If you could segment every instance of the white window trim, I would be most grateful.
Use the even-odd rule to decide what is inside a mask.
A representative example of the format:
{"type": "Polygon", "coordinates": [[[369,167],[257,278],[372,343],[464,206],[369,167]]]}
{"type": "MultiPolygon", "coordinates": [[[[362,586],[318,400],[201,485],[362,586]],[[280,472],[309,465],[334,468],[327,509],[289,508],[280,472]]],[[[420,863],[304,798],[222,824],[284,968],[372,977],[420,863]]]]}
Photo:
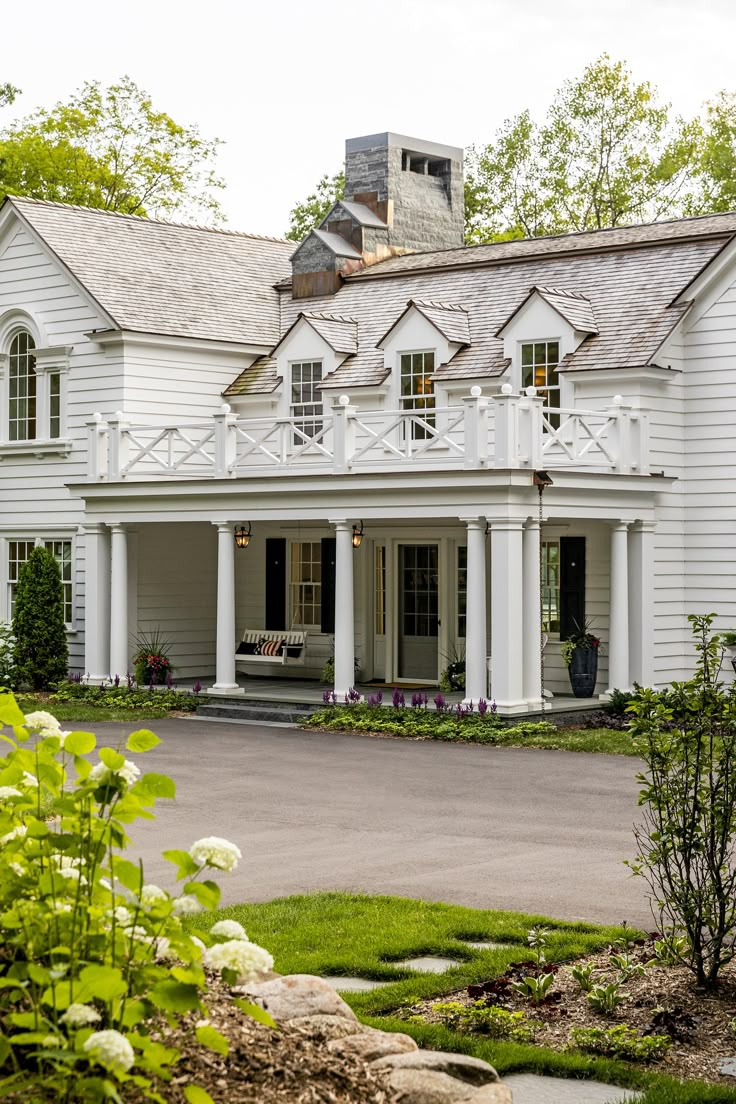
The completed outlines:
{"type": "Polygon", "coordinates": [[[51,541],[68,541],[71,545],[71,592],[72,622],[65,622],[67,633],[71,634],[79,631],[76,617],[77,609],[77,545],[76,528],[64,530],[59,529],[40,535],[23,530],[3,532],[0,542],[2,549],[2,561],[0,565],[0,585],[2,589],[2,621],[10,621],[9,566],[9,551],[8,542],[13,541],[32,541],[36,547],[42,546],[51,541]]]}
{"type": "Polygon", "coordinates": [[[293,548],[306,544],[315,544],[319,546],[321,555],[321,538],[305,536],[299,539],[289,539],[288,544],[287,602],[287,618],[290,622],[289,629],[306,630],[312,632],[321,632],[321,622],[323,594],[322,590],[323,584],[322,574],[320,572],[320,600],[319,604],[320,616],[320,622],[313,624],[296,621],[294,617],[294,607],[292,603],[293,590],[300,585],[300,581],[294,583],[292,579],[293,548]]]}
{"type": "MultiPolygon", "coordinates": [[[[558,334],[547,337],[538,337],[521,339],[517,340],[514,362],[512,366],[513,382],[516,390],[520,393],[523,388],[522,346],[527,345],[557,343],[559,350],[559,365],[561,365],[564,357],[562,336],[558,334]]],[[[560,388],[560,407],[570,409],[573,405],[573,386],[566,378],[563,371],[559,374],[560,388]]]]}
{"type": "Polygon", "coordinates": [[[0,357],[0,457],[28,455],[38,457],[49,455],[67,456],[73,444],[67,435],[67,401],[70,346],[36,347],[34,351],[36,378],[36,438],[16,442],[9,440],[9,348],[14,336],[23,330],[30,333],[35,340],[34,328],[24,319],[20,320],[9,330],[0,357]],[[58,372],[60,379],[60,432],[57,438],[50,438],[50,390],[49,375],[58,372]]]}
{"type": "MultiPolygon", "coordinates": [[[[296,365],[319,364],[321,369],[320,384],[326,377],[324,357],[294,357],[287,362],[288,370],[288,376],[286,392],[287,408],[287,418],[292,419],[302,418],[305,422],[312,419],[316,422],[321,422],[323,428],[325,418],[328,412],[326,408],[324,394],[318,390],[318,399],[313,405],[320,404],[320,409],[312,415],[297,416],[294,411],[295,406],[310,405],[302,403],[293,404],[292,399],[292,392],[293,370],[296,365]]],[[[291,446],[295,448],[301,447],[301,441],[291,446]]]]}

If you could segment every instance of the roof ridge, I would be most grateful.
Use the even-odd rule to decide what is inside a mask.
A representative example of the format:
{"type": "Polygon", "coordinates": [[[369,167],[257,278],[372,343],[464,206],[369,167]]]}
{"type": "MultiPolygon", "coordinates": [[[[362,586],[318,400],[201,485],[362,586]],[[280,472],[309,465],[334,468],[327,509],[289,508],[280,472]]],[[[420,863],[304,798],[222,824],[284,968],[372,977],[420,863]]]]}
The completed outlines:
{"type": "Polygon", "coordinates": [[[411,302],[415,305],[420,307],[422,306],[437,309],[459,312],[468,313],[468,307],[462,304],[448,303],[435,300],[425,300],[412,298],[411,302]]]}
{"type": "Polygon", "coordinates": [[[325,312],[311,311],[304,311],[300,312],[302,316],[308,319],[312,318],[316,319],[349,323],[358,324],[357,320],[347,316],[329,314],[325,312]]]}
{"type": "Polygon", "coordinates": [[[57,209],[78,211],[86,214],[97,215],[133,221],[148,225],[158,225],[180,229],[201,231],[235,237],[240,237],[271,242],[293,246],[293,242],[284,238],[194,223],[180,222],[159,218],[153,218],[116,211],[111,211],[103,209],[24,196],[8,195],[7,199],[12,203],[18,202],[57,209]]]}
{"type": "Polygon", "coordinates": [[[542,294],[555,295],[580,300],[587,302],[591,302],[590,298],[582,293],[566,289],[558,288],[549,286],[535,285],[532,289],[542,294]]]}

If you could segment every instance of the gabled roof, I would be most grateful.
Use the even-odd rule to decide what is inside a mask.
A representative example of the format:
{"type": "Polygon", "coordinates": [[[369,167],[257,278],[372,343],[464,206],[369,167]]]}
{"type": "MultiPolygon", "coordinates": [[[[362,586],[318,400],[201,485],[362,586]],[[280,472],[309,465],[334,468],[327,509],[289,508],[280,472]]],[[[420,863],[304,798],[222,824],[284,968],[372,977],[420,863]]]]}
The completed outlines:
{"type": "Polygon", "coordinates": [[[322,226],[331,218],[338,207],[342,207],[348,215],[352,218],[360,225],[375,228],[386,228],[387,224],[366,205],[349,200],[339,199],[329,213],[321,223],[322,226]]]}
{"type": "Polygon", "coordinates": [[[223,392],[223,397],[231,398],[243,395],[272,393],[279,386],[281,379],[277,373],[276,363],[271,357],[260,357],[241,373],[223,392]]]}
{"type": "Polygon", "coordinates": [[[327,375],[319,386],[319,390],[323,391],[357,387],[375,387],[380,385],[390,373],[390,367],[386,367],[383,356],[371,349],[362,349],[356,356],[347,358],[335,371],[327,375]]]}
{"type": "Polygon", "coordinates": [[[512,321],[533,297],[538,297],[543,300],[577,331],[589,334],[598,334],[598,328],[594,318],[592,304],[586,296],[576,292],[562,289],[540,287],[531,287],[529,292],[504,322],[496,333],[496,337],[500,337],[512,321]]]}
{"type": "Polygon", "coordinates": [[[321,312],[310,312],[300,311],[297,317],[271,351],[272,357],[298,324],[303,320],[338,354],[352,355],[357,352],[358,344],[357,324],[353,319],[321,312]]]}
{"type": "Polygon", "coordinates": [[[362,259],[362,254],[338,234],[319,229],[313,229],[300,245],[294,254],[298,253],[305,243],[309,241],[310,237],[316,237],[320,242],[326,246],[337,256],[346,257],[356,259],[362,259]]]}
{"type": "Polygon", "coordinates": [[[470,345],[470,335],[468,313],[465,307],[461,305],[441,302],[410,299],[404,309],[376,344],[378,348],[382,347],[388,337],[410,311],[415,310],[426,318],[448,341],[463,345],[470,345]]]}
{"type": "Polygon", "coordinates": [[[5,201],[44,243],[120,330],[269,346],[279,337],[278,294],[272,285],[290,273],[289,259],[294,243],[269,238],[167,222],[25,198],[10,197],[5,201]]]}

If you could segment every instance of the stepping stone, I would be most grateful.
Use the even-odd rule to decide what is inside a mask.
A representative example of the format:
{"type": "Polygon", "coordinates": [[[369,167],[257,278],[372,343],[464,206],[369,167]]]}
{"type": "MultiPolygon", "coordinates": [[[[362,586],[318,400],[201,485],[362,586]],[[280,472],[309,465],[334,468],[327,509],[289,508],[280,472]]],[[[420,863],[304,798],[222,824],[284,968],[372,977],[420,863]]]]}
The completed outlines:
{"type": "Polygon", "coordinates": [[[501,1082],[512,1090],[514,1104],[628,1104],[642,1099],[644,1094],[589,1080],[575,1080],[529,1074],[513,1074],[503,1078],[501,1082]]]}
{"type": "Polygon", "coordinates": [[[465,945],[477,950],[491,950],[508,948],[510,944],[487,941],[481,941],[459,940],[465,945]]]}
{"type": "Polygon", "coordinates": [[[439,956],[422,956],[418,957],[391,963],[394,967],[411,969],[419,972],[428,973],[442,973],[461,964],[458,960],[439,956]]]}
{"type": "Polygon", "coordinates": [[[325,982],[337,991],[348,992],[356,992],[369,991],[387,985],[387,981],[378,981],[359,977],[341,976],[328,976],[323,978],[325,982]]]}
{"type": "Polygon", "coordinates": [[[719,1065],[719,1072],[725,1076],[736,1077],[736,1057],[728,1057],[723,1059],[722,1059],[719,1065]]]}

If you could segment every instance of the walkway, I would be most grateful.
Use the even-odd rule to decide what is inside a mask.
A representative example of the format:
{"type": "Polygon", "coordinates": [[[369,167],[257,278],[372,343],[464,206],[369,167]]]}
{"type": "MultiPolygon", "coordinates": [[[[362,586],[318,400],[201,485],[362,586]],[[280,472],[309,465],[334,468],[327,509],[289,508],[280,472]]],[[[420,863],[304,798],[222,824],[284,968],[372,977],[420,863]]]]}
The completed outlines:
{"type": "MultiPolygon", "coordinates": [[[[621,757],[385,739],[205,721],[195,718],[149,722],[165,742],[143,758],[147,769],[173,775],[179,791],[176,803],[162,802],[157,820],[133,825],[134,840],[145,861],[148,880],[165,882],[172,868],[159,858],[163,848],[187,848],[194,839],[211,834],[227,837],[240,845],[244,857],[235,875],[222,877],[223,903],[264,900],[295,893],[337,889],[401,895],[487,908],[514,909],[564,918],[616,923],[624,919],[649,928],[652,924],[641,879],[631,879],[622,861],[633,854],[632,824],[637,814],[636,759],[621,757]]],[[[133,725],[99,724],[96,728],[104,743],[115,744],[133,725]]]]}

